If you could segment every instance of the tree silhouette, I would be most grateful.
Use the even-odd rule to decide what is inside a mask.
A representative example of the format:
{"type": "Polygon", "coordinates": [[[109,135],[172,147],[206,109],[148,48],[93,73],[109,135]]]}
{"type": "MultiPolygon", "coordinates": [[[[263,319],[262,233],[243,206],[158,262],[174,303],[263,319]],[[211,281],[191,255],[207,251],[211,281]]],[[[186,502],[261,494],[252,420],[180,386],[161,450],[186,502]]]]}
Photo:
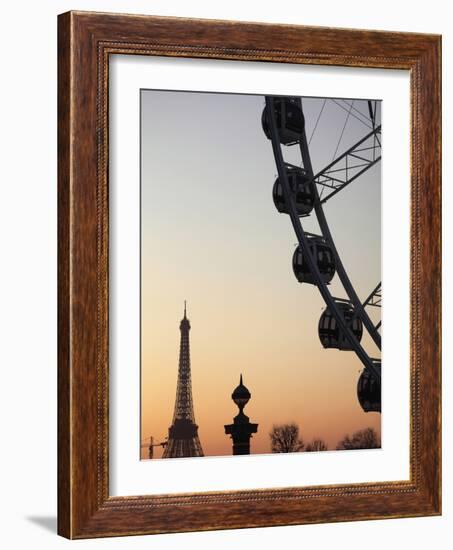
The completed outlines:
{"type": "Polygon", "coordinates": [[[381,444],[380,440],[377,435],[376,431],[372,428],[367,428],[362,430],[356,431],[350,438],[348,434],[338,443],[336,449],[339,450],[362,449],[380,448],[381,444]]]}
{"type": "Polygon", "coordinates": [[[305,447],[305,451],[308,452],[312,452],[327,451],[328,449],[327,445],[324,440],[320,439],[315,439],[305,447]]]}
{"type": "Polygon", "coordinates": [[[271,432],[269,434],[271,441],[271,449],[273,453],[285,453],[302,451],[304,447],[304,443],[302,439],[299,438],[299,427],[294,423],[290,423],[291,424],[274,425],[271,432]]]}

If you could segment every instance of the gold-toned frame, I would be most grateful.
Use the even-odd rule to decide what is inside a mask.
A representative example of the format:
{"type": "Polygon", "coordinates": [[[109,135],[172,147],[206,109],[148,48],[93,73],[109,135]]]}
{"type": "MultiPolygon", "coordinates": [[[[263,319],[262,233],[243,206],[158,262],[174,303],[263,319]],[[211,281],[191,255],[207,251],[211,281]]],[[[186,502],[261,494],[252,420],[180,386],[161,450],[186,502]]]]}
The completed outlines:
{"type": "Polygon", "coordinates": [[[339,29],[80,12],[69,12],[59,16],[58,197],[59,310],[58,315],[58,397],[59,403],[58,532],[67,538],[79,538],[400,517],[441,514],[441,274],[441,89],[440,84],[441,38],[435,35],[339,29]],[[108,106],[109,60],[111,54],[185,57],[363,67],[409,70],[411,85],[411,319],[410,334],[411,356],[411,425],[410,480],[359,484],[128,497],[109,497],[108,470],[108,106]]]}

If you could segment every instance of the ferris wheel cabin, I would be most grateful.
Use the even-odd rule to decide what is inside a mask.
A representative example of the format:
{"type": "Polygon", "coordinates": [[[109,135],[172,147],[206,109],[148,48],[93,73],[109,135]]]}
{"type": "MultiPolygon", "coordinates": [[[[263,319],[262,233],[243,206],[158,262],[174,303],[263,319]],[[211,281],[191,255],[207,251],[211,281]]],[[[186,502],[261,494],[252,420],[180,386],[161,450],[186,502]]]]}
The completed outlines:
{"type": "MultiPolygon", "coordinates": [[[[331,248],[322,237],[314,236],[307,236],[309,244],[310,251],[316,263],[321,276],[325,284],[329,284],[335,275],[336,267],[335,258],[331,248]]],[[[294,251],[292,262],[293,271],[297,279],[300,283],[317,284],[311,272],[307,259],[304,254],[300,245],[294,251]]]]}
{"type": "MultiPolygon", "coordinates": [[[[357,386],[357,394],[359,402],[364,412],[381,412],[381,381],[369,368],[365,368],[359,378],[357,386]]],[[[381,369],[381,361],[375,361],[374,365],[380,373],[381,369]]]]}
{"type": "MultiPolygon", "coordinates": [[[[315,199],[314,186],[305,170],[301,168],[286,168],[286,174],[290,190],[296,206],[297,215],[301,217],[309,215],[314,206],[315,199]]],[[[289,213],[289,209],[286,203],[282,184],[279,177],[274,181],[273,192],[273,199],[275,206],[280,213],[289,213]]]]}
{"type": "MultiPolygon", "coordinates": [[[[289,97],[278,97],[273,99],[274,111],[274,115],[280,143],[287,145],[291,145],[299,143],[305,126],[305,121],[303,113],[298,103],[300,100],[289,97]]],[[[269,124],[267,109],[265,107],[262,114],[262,127],[268,139],[272,139],[269,124]]]]}
{"type": "MultiPolygon", "coordinates": [[[[342,350],[351,350],[353,349],[346,335],[342,330],[332,312],[327,307],[320,317],[318,328],[318,332],[321,343],[324,348],[332,348],[342,350]]],[[[354,316],[354,307],[348,302],[341,302],[337,301],[336,305],[340,313],[343,317],[346,325],[351,331],[356,338],[359,343],[363,333],[363,327],[362,322],[358,317],[354,316]]]]}

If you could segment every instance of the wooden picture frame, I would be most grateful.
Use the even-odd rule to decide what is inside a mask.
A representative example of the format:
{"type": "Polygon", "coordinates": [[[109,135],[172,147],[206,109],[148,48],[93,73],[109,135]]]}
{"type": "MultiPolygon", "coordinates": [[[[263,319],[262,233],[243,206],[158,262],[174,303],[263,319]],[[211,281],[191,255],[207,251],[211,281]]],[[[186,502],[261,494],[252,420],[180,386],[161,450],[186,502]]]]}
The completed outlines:
{"type": "Polygon", "coordinates": [[[436,35],[325,28],[80,12],[60,14],[58,24],[58,211],[58,533],[69,538],[80,538],[251,527],[436,515],[441,514],[441,216],[441,38],[436,35]],[[403,69],[410,72],[411,117],[411,324],[410,329],[411,409],[410,480],[360,484],[127,497],[109,497],[108,443],[109,439],[108,242],[108,105],[109,59],[110,54],[166,56],[306,64],[403,69]]]}

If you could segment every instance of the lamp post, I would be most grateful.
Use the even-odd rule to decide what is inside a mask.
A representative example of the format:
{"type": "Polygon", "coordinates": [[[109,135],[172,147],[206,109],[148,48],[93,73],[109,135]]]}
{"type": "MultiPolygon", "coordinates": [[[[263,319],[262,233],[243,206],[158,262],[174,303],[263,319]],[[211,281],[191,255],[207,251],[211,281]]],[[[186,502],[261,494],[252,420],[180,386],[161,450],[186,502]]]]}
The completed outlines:
{"type": "Polygon", "coordinates": [[[224,425],[226,435],[231,435],[233,442],[233,455],[241,455],[250,454],[250,441],[252,434],[257,432],[258,424],[253,424],[249,422],[249,417],[244,414],[243,409],[250,399],[251,395],[248,389],[243,384],[242,373],[240,377],[240,382],[231,395],[232,399],[239,408],[239,413],[233,418],[233,424],[224,425]]]}

